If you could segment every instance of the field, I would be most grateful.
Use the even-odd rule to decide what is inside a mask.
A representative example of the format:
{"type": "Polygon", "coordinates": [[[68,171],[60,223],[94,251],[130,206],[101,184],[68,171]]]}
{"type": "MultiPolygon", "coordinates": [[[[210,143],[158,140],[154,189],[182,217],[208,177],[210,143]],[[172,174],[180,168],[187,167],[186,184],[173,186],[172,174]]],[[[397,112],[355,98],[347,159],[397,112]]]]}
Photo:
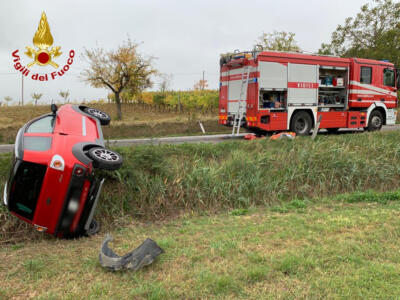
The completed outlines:
{"type": "Polygon", "coordinates": [[[187,214],[177,219],[163,223],[145,224],[134,221],[111,231],[115,239],[111,246],[121,255],[136,247],[147,237],[154,238],[166,252],[157,259],[154,264],[136,273],[125,271],[114,273],[102,269],[98,264],[97,257],[103,234],[90,238],[78,240],[58,240],[50,238],[39,239],[33,242],[3,245],[0,251],[1,266],[0,298],[24,299],[28,298],[43,299],[276,299],[396,299],[400,292],[400,256],[399,252],[400,212],[399,192],[386,194],[373,193],[345,195],[313,201],[292,201],[284,205],[267,208],[263,207],[246,210],[236,210],[212,216],[193,216],[187,214]]]}
{"type": "MultiPolygon", "coordinates": [[[[224,133],[230,133],[229,128],[222,126],[218,124],[218,114],[217,109],[188,109],[183,107],[180,112],[176,107],[171,107],[164,105],[130,104],[123,104],[123,120],[116,121],[116,111],[115,104],[104,104],[95,103],[86,105],[100,109],[110,114],[113,120],[109,126],[103,127],[103,131],[105,139],[129,138],[152,137],[187,135],[198,135],[202,134],[198,121],[202,122],[205,128],[207,134],[224,133]]],[[[28,121],[36,117],[50,112],[50,106],[30,106],[21,107],[17,106],[4,107],[0,107],[0,143],[13,143],[19,128],[28,121]]]]}
{"type": "MultiPolygon", "coordinates": [[[[196,144],[145,146],[115,149],[124,155],[124,166],[118,172],[101,174],[107,178],[96,216],[103,226],[101,234],[95,237],[77,240],[59,240],[34,232],[32,228],[10,216],[4,207],[0,207],[0,253],[1,265],[0,298],[75,299],[168,299],[172,298],[247,299],[350,298],[355,299],[395,298],[399,295],[400,277],[398,271],[400,264],[399,244],[400,186],[399,179],[400,131],[331,135],[320,135],[313,141],[308,137],[274,141],[263,139],[252,141],[233,141],[216,144],[196,144]],[[136,273],[127,272],[111,273],[98,266],[97,257],[100,244],[106,232],[111,232],[116,240],[111,245],[120,255],[134,248],[147,237],[154,238],[166,252],[152,265],[136,273]]],[[[11,154],[0,154],[0,190],[2,191],[11,154]]]]}

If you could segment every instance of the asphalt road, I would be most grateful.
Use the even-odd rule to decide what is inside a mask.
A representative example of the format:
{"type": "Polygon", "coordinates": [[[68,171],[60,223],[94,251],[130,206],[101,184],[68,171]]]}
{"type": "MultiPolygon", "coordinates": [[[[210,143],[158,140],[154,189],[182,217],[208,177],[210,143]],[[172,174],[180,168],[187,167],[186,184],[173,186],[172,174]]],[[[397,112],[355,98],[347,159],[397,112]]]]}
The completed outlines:
{"type": "MultiPolygon", "coordinates": [[[[119,146],[142,145],[144,144],[149,145],[170,144],[193,143],[216,143],[228,140],[242,138],[245,134],[244,132],[238,136],[233,137],[230,135],[223,134],[219,135],[213,135],[191,136],[172,137],[154,138],[128,139],[110,140],[106,142],[111,146],[119,146]]],[[[15,146],[13,144],[2,144],[0,147],[0,152],[11,152],[15,146]]],[[[381,131],[391,131],[400,129],[400,123],[392,126],[383,126],[381,131]]],[[[351,130],[343,129],[338,132],[358,132],[363,130],[351,130]]]]}
{"type": "MultiPolygon", "coordinates": [[[[110,146],[120,146],[141,145],[145,144],[146,145],[172,144],[191,143],[216,143],[232,139],[242,138],[246,134],[244,133],[234,137],[226,134],[214,135],[190,136],[171,137],[153,138],[127,139],[120,139],[105,141],[110,146]]],[[[14,144],[0,144],[0,153],[9,152],[13,151],[14,144]]]]}

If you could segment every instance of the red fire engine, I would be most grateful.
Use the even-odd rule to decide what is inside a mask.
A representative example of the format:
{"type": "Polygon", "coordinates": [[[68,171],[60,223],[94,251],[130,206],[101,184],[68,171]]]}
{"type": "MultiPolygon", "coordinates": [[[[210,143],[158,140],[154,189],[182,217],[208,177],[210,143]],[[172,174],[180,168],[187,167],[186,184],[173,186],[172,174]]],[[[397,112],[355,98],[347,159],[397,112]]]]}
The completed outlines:
{"type": "Polygon", "coordinates": [[[239,133],[240,127],[244,126],[254,131],[279,131],[290,130],[299,135],[307,135],[319,119],[320,127],[332,132],[336,131],[340,128],[364,128],[370,130],[379,130],[382,125],[394,125],[396,120],[397,94],[397,89],[400,85],[400,70],[396,70],[393,64],[388,62],[356,58],[344,58],[293,53],[262,51],[236,53],[221,58],[219,109],[219,123],[233,127],[232,133],[239,133]]]}

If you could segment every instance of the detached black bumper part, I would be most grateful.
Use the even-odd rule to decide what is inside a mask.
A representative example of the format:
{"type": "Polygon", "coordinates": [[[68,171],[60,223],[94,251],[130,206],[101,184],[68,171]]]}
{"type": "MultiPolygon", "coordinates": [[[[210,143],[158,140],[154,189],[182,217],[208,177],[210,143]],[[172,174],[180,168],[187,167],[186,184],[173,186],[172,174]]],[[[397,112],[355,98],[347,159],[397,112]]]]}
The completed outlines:
{"type": "Polygon", "coordinates": [[[108,243],[113,240],[111,234],[107,234],[102,243],[99,255],[99,261],[101,266],[108,269],[112,271],[117,271],[123,269],[128,269],[136,271],[143,267],[151,264],[160,254],[164,253],[164,250],[158,246],[156,242],[148,238],[136,249],[122,256],[117,255],[113,250],[108,247],[108,243]]]}

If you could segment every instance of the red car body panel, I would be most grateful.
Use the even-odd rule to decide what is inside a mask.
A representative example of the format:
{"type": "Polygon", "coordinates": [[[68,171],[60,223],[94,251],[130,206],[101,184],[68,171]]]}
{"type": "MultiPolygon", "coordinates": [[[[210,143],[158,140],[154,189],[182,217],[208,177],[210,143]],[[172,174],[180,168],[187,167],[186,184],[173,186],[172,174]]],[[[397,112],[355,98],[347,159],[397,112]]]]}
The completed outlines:
{"type": "MultiPolygon", "coordinates": [[[[76,153],[81,151],[84,158],[83,149],[84,145],[104,146],[101,130],[100,122],[95,118],[85,113],[77,106],[68,104],[60,107],[56,114],[52,133],[33,133],[23,132],[21,139],[21,143],[16,146],[16,152],[21,151],[23,153],[22,157],[18,158],[18,153],[16,153],[17,158],[25,162],[29,162],[46,166],[45,173],[32,220],[18,214],[14,211],[10,212],[27,222],[45,229],[47,233],[60,236],[66,234],[66,231],[62,232],[60,230],[63,212],[67,209],[75,212],[69,225],[69,233],[73,233],[77,230],[78,224],[83,213],[90,189],[93,183],[90,177],[93,170],[93,166],[91,160],[87,158],[83,159],[76,153]],[[44,151],[30,150],[25,148],[24,141],[28,138],[51,138],[51,145],[49,149],[44,151]],[[67,199],[68,194],[73,187],[72,183],[74,178],[79,175],[73,176],[74,169],[79,168],[83,170],[79,180],[82,186],[76,193],[74,197],[79,193],[78,203],[66,203],[71,199],[67,199]],[[56,169],[51,167],[51,162],[55,155],[61,157],[64,162],[63,170],[56,169]],[[19,147],[23,149],[17,149],[19,147]]],[[[26,131],[30,125],[45,115],[26,124],[22,129],[26,131]]],[[[10,195],[13,191],[14,187],[10,187],[10,195]]]]}

